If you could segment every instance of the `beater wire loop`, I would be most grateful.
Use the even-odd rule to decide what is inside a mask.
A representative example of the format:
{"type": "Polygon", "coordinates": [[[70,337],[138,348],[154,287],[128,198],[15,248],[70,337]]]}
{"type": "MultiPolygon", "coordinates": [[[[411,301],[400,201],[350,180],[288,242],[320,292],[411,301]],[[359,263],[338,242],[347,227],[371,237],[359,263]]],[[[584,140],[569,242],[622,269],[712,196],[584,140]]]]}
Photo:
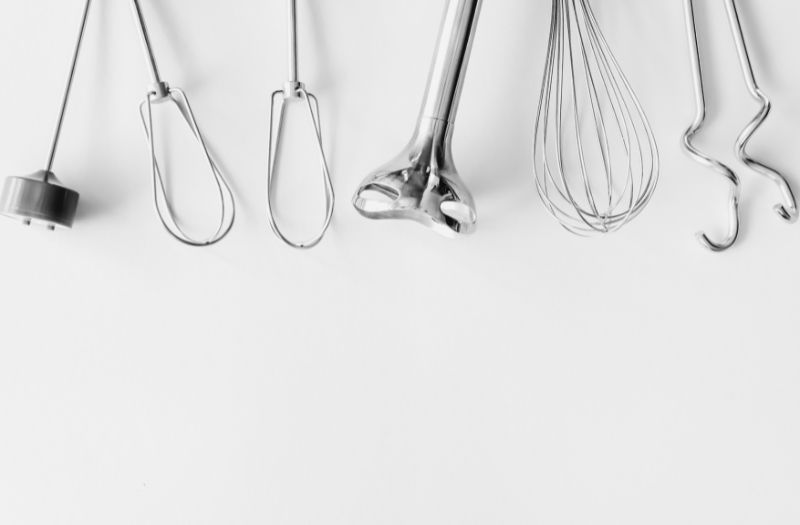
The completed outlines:
{"type": "Polygon", "coordinates": [[[235,221],[235,202],[233,192],[211,155],[200,130],[186,94],[180,89],[170,87],[169,96],[165,99],[161,98],[154,92],[148,93],[147,97],[140,105],[140,114],[149,148],[153,181],[154,203],[159,218],[168,233],[181,242],[190,246],[201,247],[215,244],[225,238],[232,228],[235,221]],[[156,152],[152,105],[155,98],[160,104],[167,103],[176,107],[193,134],[213,177],[220,203],[220,217],[216,231],[206,238],[195,238],[188,234],[180,224],[175,212],[173,203],[169,196],[163,173],[158,161],[156,152]]]}

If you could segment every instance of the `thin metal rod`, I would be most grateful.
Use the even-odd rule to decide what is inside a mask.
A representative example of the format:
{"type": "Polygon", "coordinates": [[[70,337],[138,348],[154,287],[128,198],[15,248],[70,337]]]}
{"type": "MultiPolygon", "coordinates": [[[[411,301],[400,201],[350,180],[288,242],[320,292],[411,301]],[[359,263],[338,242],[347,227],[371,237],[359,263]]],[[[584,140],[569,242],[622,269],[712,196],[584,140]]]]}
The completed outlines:
{"type": "Polygon", "coordinates": [[[297,9],[296,0],[288,0],[289,46],[289,60],[290,82],[299,82],[298,63],[298,46],[297,9]]]}
{"type": "Polygon", "coordinates": [[[158,85],[163,83],[161,78],[146,24],[142,9],[138,0],[131,0],[132,7],[138,23],[142,43],[146,56],[150,70],[151,76],[153,83],[158,85]]]}
{"type": "Polygon", "coordinates": [[[694,7],[692,0],[684,0],[686,26],[689,38],[690,50],[690,60],[692,69],[697,111],[694,126],[699,128],[706,119],[706,106],[705,85],[701,60],[694,7]]]}
{"type": "Polygon", "coordinates": [[[726,0],[726,6],[730,24],[737,49],[741,65],[749,90],[754,93],[760,90],[759,86],[756,80],[754,69],[747,44],[745,40],[743,26],[739,15],[737,6],[734,0],[726,0]]]}
{"type": "Polygon", "coordinates": [[[91,4],[91,0],[86,0],[81,26],[77,42],[75,47],[71,66],[67,84],[64,94],[59,117],[49,154],[46,171],[48,174],[52,171],[63,125],[66,111],[68,105],[72,87],[87,25],[91,4]]]}
{"type": "Polygon", "coordinates": [[[749,167],[770,179],[779,189],[783,198],[783,203],[776,204],[774,208],[777,214],[786,222],[793,223],[797,221],[800,215],[796,198],[788,179],[781,173],[775,169],[753,158],[747,151],[749,144],[755,134],[766,121],[772,111],[772,103],[765,93],[761,91],[757,82],[753,66],[745,39],[743,27],[735,0],[725,0],[730,23],[748,90],[753,98],[758,101],[761,106],[759,112],[741,133],[736,144],[736,149],[739,159],[749,167]]]}
{"type": "Polygon", "coordinates": [[[697,162],[715,171],[726,178],[729,183],[729,192],[728,211],[729,215],[727,236],[723,240],[715,241],[705,232],[698,232],[697,237],[701,244],[710,250],[716,252],[722,252],[734,246],[738,239],[740,232],[740,220],[739,211],[741,195],[741,188],[739,178],[732,169],[720,161],[703,152],[695,146],[693,140],[699,134],[705,123],[707,115],[707,103],[705,93],[705,86],[694,5],[694,0],[684,0],[684,8],[693,77],[696,102],[696,112],[694,120],[683,136],[683,146],[685,151],[697,162]]]}

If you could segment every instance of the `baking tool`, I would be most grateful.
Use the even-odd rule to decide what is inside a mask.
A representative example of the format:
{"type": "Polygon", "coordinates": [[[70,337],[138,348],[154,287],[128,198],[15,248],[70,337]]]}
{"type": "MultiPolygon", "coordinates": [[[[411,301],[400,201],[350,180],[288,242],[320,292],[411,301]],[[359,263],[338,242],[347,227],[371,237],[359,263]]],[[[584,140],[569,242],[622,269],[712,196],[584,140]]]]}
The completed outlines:
{"type": "Polygon", "coordinates": [[[235,201],[231,188],[211,155],[197,123],[195,116],[187,96],[183,90],[171,86],[162,79],[155,58],[149,35],[139,0],[130,0],[139,29],[152,80],[151,87],[139,108],[150,152],[154,190],[154,202],[159,219],[170,234],[184,244],[201,247],[215,244],[225,238],[232,228],[235,220],[235,201]],[[170,103],[178,110],[193,134],[214,179],[220,199],[220,219],[216,231],[207,238],[197,239],[187,234],[178,222],[165,186],[165,178],[158,162],[156,153],[153,120],[153,104],[170,103]]]}
{"type": "Polygon", "coordinates": [[[299,80],[298,67],[297,13],[296,0],[288,0],[289,30],[289,60],[290,78],[282,89],[274,92],[271,99],[270,130],[267,187],[267,206],[270,225],[275,234],[289,246],[300,249],[307,249],[318,245],[326,234],[332,219],[335,203],[335,196],[327,160],[324,150],[319,113],[319,104],[316,96],[307,91],[305,84],[299,80]],[[274,184],[278,176],[276,166],[283,137],[287,103],[298,102],[306,107],[315,133],[315,145],[317,146],[324,187],[326,206],[324,223],[318,234],[307,241],[297,242],[289,239],[282,231],[275,216],[273,202],[274,184]]]}
{"type": "Polygon", "coordinates": [[[617,231],[639,215],[650,201],[658,181],[660,166],[659,153],[651,126],[639,101],[602,32],[589,0],[552,0],[552,17],[543,83],[535,129],[534,156],[537,189],[548,211],[570,232],[583,236],[617,231]]]}
{"type": "MultiPolygon", "coordinates": [[[[703,245],[712,251],[721,252],[731,248],[738,239],[740,228],[740,220],[739,209],[741,194],[740,180],[734,171],[720,161],[709,156],[694,145],[693,140],[700,131],[705,122],[707,110],[704,79],[698,40],[697,26],[694,5],[694,0],[684,0],[685,15],[690,47],[690,58],[692,67],[696,100],[696,115],[694,121],[683,137],[683,145],[688,154],[699,163],[716,171],[728,179],[730,183],[729,204],[729,228],[727,236],[719,241],[714,241],[705,233],[698,233],[698,238],[703,245]]],[[[798,220],[798,210],[796,198],[787,180],[781,173],[750,156],[747,149],[752,138],[768,117],[772,108],[771,102],[758,85],[746,41],[736,2],[735,0],[725,0],[726,9],[748,91],[752,97],[760,103],[759,112],[748,124],[738,138],[736,144],[736,156],[747,166],[770,179],[778,186],[783,198],[783,204],[776,205],[774,209],[783,220],[792,224],[798,220]]]]}
{"type": "Polygon", "coordinates": [[[9,177],[6,181],[0,199],[0,214],[22,221],[24,225],[40,224],[53,231],[58,227],[71,228],[74,222],[80,194],[61,185],[52,171],[68,104],[84,37],[92,0],[87,0],[85,6],[77,42],[75,46],[71,66],[58,120],[45,169],[25,177],[9,177]]]}
{"type": "Polygon", "coordinates": [[[373,219],[411,219],[447,236],[470,233],[475,229],[477,214],[473,199],[454,166],[451,144],[455,118],[481,8],[482,0],[448,0],[436,53],[420,118],[410,143],[396,159],[365,178],[354,197],[354,206],[363,216],[373,219]]]}

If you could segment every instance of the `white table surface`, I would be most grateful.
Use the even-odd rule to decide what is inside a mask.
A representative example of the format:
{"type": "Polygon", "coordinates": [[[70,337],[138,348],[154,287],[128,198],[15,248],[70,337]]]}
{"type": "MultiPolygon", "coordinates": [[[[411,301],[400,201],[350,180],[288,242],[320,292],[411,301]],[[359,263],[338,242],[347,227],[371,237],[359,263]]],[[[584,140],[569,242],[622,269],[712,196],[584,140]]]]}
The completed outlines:
{"type": "MultiPolygon", "coordinates": [[[[268,94],[282,85],[285,74],[285,8],[282,1],[142,0],[164,77],[189,93],[207,139],[234,183],[240,206],[238,225],[226,242],[207,250],[187,249],[166,236],[153,214],[147,154],[136,108],[149,82],[128,5],[121,1],[96,2],[55,172],[84,198],[75,229],[55,234],[0,222],[0,524],[287,524],[339,525],[446,524],[782,525],[800,522],[800,357],[798,341],[800,228],[782,225],[772,212],[776,189],[757,174],[741,168],[744,190],[742,244],[724,256],[707,253],[694,240],[695,231],[725,232],[726,183],[685,157],[678,142],[694,111],[681,1],[601,0],[594,2],[607,34],[652,120],[663,154],[662,182],[649,210],[619,235],[595,240],[572,238],[547,216],[534,190],[530,147],[547,36],[549,0],[486,1],[459,116],[454,144],[457,165],[478,201],[481,223],[474,237],[445,241],[413,223],[373,223],[358,216],[348,201],[363,176],[404,147],[417,116],[441,12],[441,1],[301,0],[301,73],[321,101],[324,132],[339,199],[331,234],[315,251],[300,254],[283,247],[268,230],[264,202],[268,94]]],[[[4,2],[0,19],[0,175],[25,175],[43,166],[81,10],[80,0],[4,2]]],[[[799,4],[786,0],[740,1],[760,81],[775,103],[775,114],[753,143],[753,152],[783,169],[800,189],[800,70],[797,66],[799,4]]],[[[721,2],[699,2],[710,76],[711,119],[701,144],[737,166],[730,144],[756,109],[745,90],[721,2]]],[[[283,209],[315,217],[317,180],[299,177],[282,186],[283,209]]],[[[185,173],[174,181],[182,212],[203,212],[212,202],[204,186],[185,173]]],[[[175,138],[173,161],[179,167],[188,144],[175,138]]]]}

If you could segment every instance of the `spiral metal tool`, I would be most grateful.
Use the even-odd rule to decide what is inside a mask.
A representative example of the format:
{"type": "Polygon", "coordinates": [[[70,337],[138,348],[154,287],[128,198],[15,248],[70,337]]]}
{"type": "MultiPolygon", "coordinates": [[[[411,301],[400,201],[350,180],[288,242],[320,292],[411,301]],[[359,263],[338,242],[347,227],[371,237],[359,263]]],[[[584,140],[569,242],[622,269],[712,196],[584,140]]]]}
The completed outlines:
{"type": "Polygon", "coordinates": [[[448,0],[447,6],[422,111],[414,134],[409,144],[396,159],[370,175],[362,182],[353,199],[354,206],[363,216],[373,219],[409,219],[420,223],[446,236],[470,233],[475,229],[477,214],[472,196],[454,166],[451,144],[455,118],[480,13],[481,0],[448,0]]]}
{"type": "Polygon", "coordinates": [[[637,217],[650,201],[658,181],[660,165],[658,149],[652,130],[641,104],[613,54],[588,0],[552,0],[552,17],[543,83],[535,129],[534,156],[537,189],[548,211],[570,232],[581,235],[615,232],[637,217]]]}
{"type": "Polygon", "coordinates": [[[79,58],[86,29],[92,0],[86,0],[78,39],[75,46],[69,75],[56,128],[45,169],[26,177],[8,177],[0,195],[0,214],[22,221],[24,225],[40,224],[53,231],[58,227],[69,228],[73,225],[79,201],[79,194],[61,185],[52,171],[79,58]]]}
{"type": "Polygon", "coordinates": [[[181,89],[172,87],[162,79],[156,62],[144,17],[139,0],[130,0],[139,29],[153,84],[139,108],[150,152],[154,190],[154,201],[157,213],[166,230],[177,240],[187,245],[201,247],[215,244],[225,238],[232,228],[235,220],[235,201],[231,188],[211,155],[197,123],[194,113],[185,92],[181,89]],[[204,157],[216,185],[220,201],[220,218],[216,231],[208,237],[199,239],[188,235],[180,225],[173,210],[173,206],[166,190],[165,180],[158,162],[156,153],[153,120],[153,104],[171,103],[179,112],[190,128],[204,157]]]}
{"type": "MultiPolygon", "coordinates": [[[[731,168],[701,151],[692,142],[705,123],[707,111],[704,79],[700,53],[694,4],[694,0],[685,0],[684,4],[696,100],[696,115],[694,121],[683,137],[683,145],[688,154],[699,163],[716,171],[726,178],[730,183],[729,206],[729,230],[726,237],[718,241],[713,240],[705,233],[698,233],[698,238],[703,245],[712,251],[721,252],[731,248],[738,240],[740,229],[740,217],[739,210],[741,195],[740,179],[731,168]]],[[[748,124],[738,138],[736,144],[736,156],[747,166],[766,177],[775,183],[783,197],[783,203],[776,205],[774,209],[781,219],[789,223],[795,223],[798,218],[797,202],[791,187],[786,179],[781,173],[750,156],[747,150],[749,144],[754,135],[767,119],[772,109],[772,104],[757,83],[736,2],[735,0],[725,0],[728,17],[749,94],[760,104],[760,111],[748,124]]]]}
{"type": "Polygon", "coordinates": [[[330,172],[323,144],[319,111],[319,104],[316,96],[307,91],[305,84],[299,80],[298,67],[298,40],[296,0],[288,0],[289,30],[289,61],[290,77],[282,89],[274,92],[271,101],[270,128],[267,187],[267,206],[270,225],[275,234],[286,244],[296,249],[307,249],[315,247],[322,241],[332,221],[335,203],[335,196],[330,172]],[[314,139],[320,164],[324,187],[326,205],[324,222],[318,234],[308,240],[300,242],[289,239],[279,225],[275,215],[273,199],[275,182],[278,177],[277,163],[283,137],[287,103],[298,102],[307,107],[310,120],[315,134],[314,139]]]}

